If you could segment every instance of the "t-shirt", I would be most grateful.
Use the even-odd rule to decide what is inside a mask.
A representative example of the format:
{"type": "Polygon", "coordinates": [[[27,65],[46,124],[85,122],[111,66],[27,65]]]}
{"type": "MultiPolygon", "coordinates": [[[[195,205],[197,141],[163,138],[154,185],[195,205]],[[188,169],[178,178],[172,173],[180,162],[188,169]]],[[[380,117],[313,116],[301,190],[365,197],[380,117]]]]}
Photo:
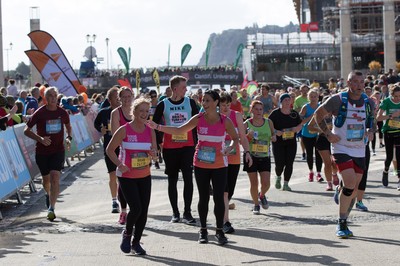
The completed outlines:
{"type": "Polygon", "coordinates": [[[309,102],[308,98],[306,97],[302,97],[301,95],[297,97],[295,98],[297,99],[295,99],[293,108],[297,111],[301,111],[300,110],[305,104],[309,102]]]}
{"type": "MultiPolygon", "coordinates": [[[[392,114],[400,110],[400,103],[394,103],[391,98],[392,97],[389,97],[382,101],[382,102],[379,107],[381,109],[385,111],[387,115],[392,114]]],[[[385,123],[382,128],[382,132],[391,132],[396,131],[397,133],[400,129],[400,121],[398,117],[394,118],[385,120],[385,123]]]]}
{"type": "Polygon", "coordinates": [[[47,155],[64,151],[64,126],[70,123],[70,119],[68,113],[62,108],[57,106],[57,109],[53,111],[48,110],[46,106],[42,106],[34,113],[29,121],[28,120],[27,126],[31,128],[36,125],[37,130],[37,134],[42,137],[49,136],[51,140],[51,144],[49,146],[45,146],[39,142],[36,143],[36,154],[47,155]]]}
{"type": "MultiPolygon", "coordinates": [[[[291,110],[290,114],[286,114],[282,113],[280,108],[277,108],[272,111],[269,117],[269,118],[273,123],[275,131],[276,130],[282,131],[283,130],[288,132],[290,131],[286,129],[290,129],[295,127],[299,125],[302,121],[298,112],[291,110]]],[[[283,135],[281,136],[277,136],[277,141],[273,143],[273,145],[283,143],[287,143],[291,142],[293,144],[297,143],[296,142],[295,133],[289,133],[293,135],[291,136],[288,134],[283,133],[283,135]]]]}

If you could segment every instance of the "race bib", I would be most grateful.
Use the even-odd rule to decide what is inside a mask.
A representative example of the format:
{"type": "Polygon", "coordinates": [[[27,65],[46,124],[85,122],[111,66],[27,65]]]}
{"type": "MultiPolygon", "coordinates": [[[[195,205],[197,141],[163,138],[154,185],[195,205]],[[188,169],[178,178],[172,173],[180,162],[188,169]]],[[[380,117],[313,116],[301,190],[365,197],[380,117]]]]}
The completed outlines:
{"type": "MultiPolygon", "coordinates": [[[[235,147],[228,153],[231,155],[235,155],[236,153],[236,147],[235,147]]],[[[231,140],[226,140],[225,143],[225,147],[226,147],[230,146],[231,142],[231,140]]]]}
{"type": "Polygon", "coordinates": [[[347,141],[353,142],[355,141],[359,141],[363,140],[364,134],[364,125],[362,124],[348,124],[346,133],[347,141]]]}
{"type": "Polygon", "coordinates": [[[150,163],[150,158],[146,152],[139,152],[131,154],[131,167],[135,169],[138,169],[147,167],[150,163]]]}
{"type": "Polygon", "coordinates": [[[62,128],[62,125],[60,117],[59,119],[47,120],[46,121],[46,133],[49,134],[56,134],[60,132],[62,128]]]}
{"type": "Polygon", "coordinates": [[[210,164],[215,162],[216,154],[216,149],[215,147],[203,146],[201,147],[200,147],[198,151],[197,158],[200,162],[206,163],[210,163],[210,164]]]}
{"type": "Polygon", "coordinates": [[[283,140],[292,139],[294,138],[295,134],[293,131],[284,131],[282,135],[283,140]]]}
{"type": "Polygon", "coordinates": [[[173,134],[171,137],[173,142],[186,142],[188,139],[187,134],[173,134]]]}
{"type": "Polygon", "coordinates": [[[395,120],[391,119],[389,120],[388,121],[388,125],[392,128],[400,128],[400,121],[395,120]]]}
{"type": "Polygon", "coordinates": [[[252,144],[252,151],[255,153],[268,153],[269,147],[268,145],[264,144],[252,144]]]}

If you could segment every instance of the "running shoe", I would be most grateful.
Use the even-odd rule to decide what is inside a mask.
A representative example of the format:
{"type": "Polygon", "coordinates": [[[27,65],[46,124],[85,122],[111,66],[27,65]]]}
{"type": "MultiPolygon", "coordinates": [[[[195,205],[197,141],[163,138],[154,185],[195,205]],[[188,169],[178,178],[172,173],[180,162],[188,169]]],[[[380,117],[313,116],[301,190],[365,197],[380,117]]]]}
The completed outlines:
{"type": "Polygon", "coordinates": [[[174,223],[178,223],[180,220],[180,214],[178,213],[176,214],[175,212],[172,216],[171,221],[169,222],[174,223]]]}
{"type": "Polygon", "coordinates": [[[257,215],[260,214],[260,206],[259,205],[255,205],[252,210],[253,214],[257,215]]]}
{"type": "Polygon", "coordinates": [[[316,180],[317,178],[317,182],[323,182],[324,180],[321,175],[321,173],[317,173],[316,180]]]}
{"type": "Polygon", "coordinates": [[[199,233],[199,237],[198,241],[200,244],[204,244],[208,243],[208,234],[207,229],[200,229],[199,233]]]}
{"type": "Polygon", "coordinates": [[[48,211],[47,215],[47,219],[50,221],[54,221],[56,217],[54,210],[55,209],[49,208],[48,211]]]}
{"type": "Polygon", "coordinates": [[[119,205],[117,201],[113,201],[112,204],[112,213],[118,213],[120,212],[119,207],[119,205]]]}
{"type": "Polygon", "coordinates": [[[48,194],[45,194],[45,202],[47,209],[50,207],[50,203],[49,196],[48,194]]]}
{"type": "Polygon", "coordinates": [[[119,222],[118,220],[119,224],[124,225],[126,224],[127,214],[126,212],[122,212],[120,213],[119,222]]]}
{"type": "Polygon", "coordinates": [[[385,147],[385,145],[381,143],[380,143],[379,147],[381,148],[385,147]]]}
{"type": "Polygon", "coordinates": [[[308,181],[311,182],[315,181],[314,180],[314,174],[315,173],[311,172],[310,171],[308,181]]]}
{"type": "Polygon", "coordinates": [[[331,182],[328,182],[326,189],[326,191],[333,191],[333,186],[331,182]]]}
{"type": "MultiPolygon", "coordinates": [[[[159,161],[155,162],[155,167],[156,169],[160,169],[159,162],[157,162],[159,161]]],[[[140,246],[140,245],[139,244],[139,246],[140,246]]]]}
{"type": "Polygon", "coordinates": [[[393,169],[392,174],[394,176],[398,176],[398,171],[395,169],[393,169]]]}
{"type": "Polygon", "coordinates": [[[183,215],[182,222],[183,222],[187,224],[196,224],[196,220],[192,217],[191,213],[184,213],[183,215]]]}
{"type": "Polygon", "coordinates": [[[306,153],[302,153],[302,160],[306,160],[306,153]]]}
{"type": "Polygon", "coordinates": [[[259,198],[261,203],[262,208],[264,209],[268,209],[269,207],[269,205],[267,199],[265,195],[261,196],[260,192],[259,194],[259,198]]]}
{"type": "Polygon", "coordinates": [[[230,202],[229,207],[230,210],[235,209],[235,203],[231,203],[230,202]]]}
{"type": "Polygon", "coordinates": [[[376,156],[376,153],[374,149],[372,152],[372,156],[376,156]]]}
{"type": "Polygon", "coordinates": [[[397,184],[397,190],[400,191],[400,179],[397,184]]]}
{"type": "Polygon", "coordinates": [[[332,174],[333,184],[334,185],[336,186],[339,185],[339,179],[337,174],[332,174]]]}
{"type": "Polygon", "coordinates": [[[126,230],[123,230],[122,233],[122,240],[120,246],[121,251],[125,253],[130,253],[131,251],[131,239],[132,235],[130,235],[126,234],[126,230]]]}
{"type": "Polygon", "coordinates": [[[281,189],[281,177],[279,176],[276,177],[275,188],[277,189],[281,189]]]}
{"type": "Polygon", "coordinates": [[[382,177],[382,182],[383,186],[387,187],[388,185],[388,172],[383,172],[382,177]]]}
{"type": "Polygon", "coordinates": [[[333,198],[335,203],[338,204],[339,204],[339,196],[340,192],[338,184],[335,188],[335,192],[333,198]]]}
{"type": "Polygon", "coordinates": [[[235,230],[232,226],[230,222],[228,221],[229,222],[225,222],[224,226],[223,224],[223,229],[222,229],[225,234],[230,234],[235,232],[235,230]]]}
{"type": "Polygon", "coordinates": [[[353,232],[348,229],[347,223],[346,219],[339,219],[337,226],[336,235],[338,237],[344,239],[346,239],[353,236],[353,232]]]}
{"type": "Polygon", "coordinates": [[[283,189],[281,190],[286,191],[292,191],[292,190],[289,186],[288,184],[284,184],[283,187],[283,189]]]}
{"type": "Polygon", "coordinates": [[[140,242],[132,241],[132,245],[131,250],[133,254],[138,255],[146,255],[146,251],[141,247],[140,242]]]}
{"type": "Polygon", "coordinates": [[[224,245],[228,243],[228,240],[225,235],[223,231],[221,230],[217,230],[216,234],[215,235],[216,240],[217,238],[217,243],[220,245],[224,245]]]}
{"type": "Polygon", "coordinates": [[[358,201],[357,203],[356,201],[356,209],[362,211],[367,212],[368,210],[368,208],[364,205],[362,201],[358,201]]]}

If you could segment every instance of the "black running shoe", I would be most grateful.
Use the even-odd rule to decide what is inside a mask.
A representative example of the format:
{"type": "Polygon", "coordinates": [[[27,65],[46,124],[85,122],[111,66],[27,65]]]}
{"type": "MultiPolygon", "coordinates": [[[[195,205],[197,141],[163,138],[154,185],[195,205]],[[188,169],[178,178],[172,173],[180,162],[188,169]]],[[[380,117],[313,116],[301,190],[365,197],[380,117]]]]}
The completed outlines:
{"type": "Polygon", "coordinates": [[[184,213],[183,215],[182,222],[183,222],[187,224],[196,224],[196,220],[192,217],[191,213],[184,213]]]}
{"type": "Polygon", "coordinates": [[[204,244],[208,243],[208,233],[206,229],[201,229],[199,232],[199,237],[198,241],[200,244],[204,244]]]}
{"type": "Polygon", "coordinates": [[[387,187],[388,185],[388,172],[383,172],[382,177],[382,182],[383,186],[387,187]]]}
{"type": "Polygon", "coordinates": [[[228,243],[228,239],[225,236],[225,235],[222,230],[218,230],[215,236],[219,245],[224,245],[228,243]]]}

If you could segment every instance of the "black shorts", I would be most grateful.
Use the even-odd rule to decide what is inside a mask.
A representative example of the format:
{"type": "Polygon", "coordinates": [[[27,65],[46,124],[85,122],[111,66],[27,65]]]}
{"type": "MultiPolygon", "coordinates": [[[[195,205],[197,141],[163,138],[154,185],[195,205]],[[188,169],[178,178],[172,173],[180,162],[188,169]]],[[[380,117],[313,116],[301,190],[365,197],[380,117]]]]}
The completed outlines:
{"type": "Polygon", "coordinates": [[[331,150],[331,144],[324,135],[318,135],[316,142],[316,148],[318,151],[331,150]]]}
{"type": "Polygon", "coordinates": [[[44,155],[36,154],[35,156],[36,164],[37,164],[41,174],[43,176],[49,175],[50,171],[61,171],[64,165],[65,159],[65,151],[61,151],[63,152],[59,152],[51,154],[44,155]]]}
{"type": "MultiPolygon", "coordinates": [[[[359,169],[364,170],[366,169],[366,163],[365,158],[353,157],[346,154],[340,153],[338,154],[333,154],[334,159],[336,164],[344,164],[350,161],[354,161],[353,162],[359,169]]],[[[340,171],[340,168],[339,169],[340,171]]]]}
{"type": "MultiPolygon", "coordinates": [[[[107,152],[104,152],[105,160],[106,165],[108,173],[110,173],[116,171],[117,166],[113,163],[106,153],[107,152]]],[[[118,157],[120,150],[119,146],[115,151],[115,152],[117,156],[118,157]]]]}
{"type": "Polygon", "coordinates": [[[243,170],[249,173],[258,172],[271,172],[271,161],[270,157],[256,157],[252,156],[253,163],[252,163],[251,167],[249,167],[247,161],[246,163],[245,157],[243,158],[244,166],[243,170]]]}

